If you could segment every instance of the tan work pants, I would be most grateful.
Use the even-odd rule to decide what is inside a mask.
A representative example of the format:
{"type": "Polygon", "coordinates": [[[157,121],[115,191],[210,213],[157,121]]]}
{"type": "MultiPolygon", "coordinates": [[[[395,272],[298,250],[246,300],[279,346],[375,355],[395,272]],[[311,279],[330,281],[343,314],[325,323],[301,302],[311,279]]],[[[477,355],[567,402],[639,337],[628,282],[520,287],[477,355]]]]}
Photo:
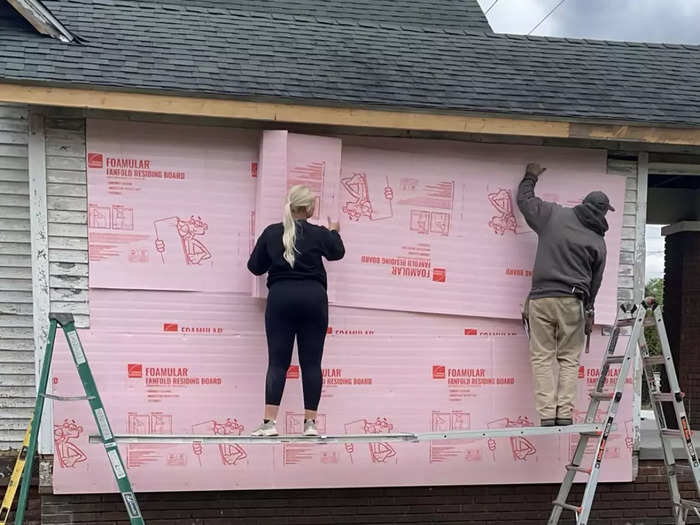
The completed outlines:
{"type": "Polygon", "coordinates": [[[541,419],[562,418],[572,418],[576,395],[579,359],[585,344],[585,326],[582,302],[574,297],[555,297],[549,298],[535,299],[528,301],[526,313],[530,328],[530,348],[534,385],[536,407],[541,419]],[[555,383],[554,363],[556,359],[559,366],[558,386],[555,383]]]}

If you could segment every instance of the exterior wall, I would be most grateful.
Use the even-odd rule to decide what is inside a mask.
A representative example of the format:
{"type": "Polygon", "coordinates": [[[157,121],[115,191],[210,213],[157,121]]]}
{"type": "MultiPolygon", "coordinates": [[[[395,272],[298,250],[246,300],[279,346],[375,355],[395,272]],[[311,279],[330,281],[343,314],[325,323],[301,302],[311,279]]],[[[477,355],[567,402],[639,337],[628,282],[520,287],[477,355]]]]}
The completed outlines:
{"type": "MultiPolygon", "coordinates": [[[[504,485],[500,486],[473,486],[353,489],[289,491],[188,492],[186,500],[178,493],[155,494],[140,494],[139,499],[145,520],[150,525],[178,525],[266,525],[405,524],[449,523],[475,525],[498,525],[505,524],[532,525],[545,523],[558,487],[554,485],[504,485]]],[[[618,484],[603,484],[599,486],[589,525],[657,525],[674,523],[662,462],[643,462],[640,467],[638,479],[634,483],[618,484]]],[[[42,496],[42,523],[58,525],[81,523],[127,525],[128,521],[119,494],[110,495],[42,496]]],[[[694,484],[687,480],[680,483],[684,498],[693,498],[694,484]]],[[[580,500],[583,486],[576,485],[571,499],[580,500]]],[[[573,524],[572,515],[565,513],[560,524],[573,524]]],[[[698,523],[690,517],[688,523],[698,523]]]]}
{"type": "Polygon", "coordinates": [[[28,152],[28,109],[20,107],[0,105],[0,450],[17,447],[21,442],[32,413],[35,397],[32,286],[31,239],[28,152]]]}
{"type": "MultiPolygon", "coordinates": [[[[542,523],[546,518],[557,487],[548,485],[525,486],[380,488],[382,489],[188,493],[186,500],[179,494],[139,495],[149,523],[225,523],[419,523],[442,522],[469,523],[542,523]]],[[[49,110],[45,119],[45,150],[51,311],[75,313],[78,327],[89,327],[88,282],[86,171],[85,160],[85,121],[81,113],[49,110]]],[[[634,484],[601,486],[592,523],[627,523],[625,512],[637,519],[628,523],[655,524],[657,515],[670,516],[670,509],[657,507],[668,500],[665,485],[659,490],[658,466],[644,463],[640,468],[640,476],[634,484]]],[[[618,297],[626,302],[635,299],[634,287],[643,269],[638,256],[643,250],[643,219],[640,231],[638,161],[611,158],[608,163],[608,173],[627,176],[618,297]]],[[[57,496],[43,494],[41,498],[42,523],[127,523],[119,495],[57,496]]],[[[32,356],[30,375],[31,380],[30,407],[34,401],[32,356]]],[[[27,423],[22,423],[20,437],[27,423]]]]}
{"type": "Polygon", "coordinates": [[[46,166],[49,246],[50,302],[52,312],[74,314],[77,328],[89,328],[88,289],[87,204],[87,190],[85,148],[85,118],[54,117],[50,113],[46,119],[46,166]]]}

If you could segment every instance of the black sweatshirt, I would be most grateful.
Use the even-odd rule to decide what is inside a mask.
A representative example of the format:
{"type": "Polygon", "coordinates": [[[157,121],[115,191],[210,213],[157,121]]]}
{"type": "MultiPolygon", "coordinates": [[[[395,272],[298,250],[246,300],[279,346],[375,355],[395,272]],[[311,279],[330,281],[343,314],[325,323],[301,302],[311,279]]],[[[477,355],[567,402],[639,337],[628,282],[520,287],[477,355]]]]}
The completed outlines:
{"type": "Polygon", "coordinates": [[[322,259],[323,256],[329,261],[334,261],[342,259],[345,253],[343,242],[338,232],[319,226],[314,225],[304,220],[297,220],[296,225],[296,247],[294,268],[283,258],[284,248],[282,239],[284,228],[282,223],[272,224],[263,231],[258,240],[248,262],[248,268],[254,275],[262,275],[268,271],[267,288],[276,282],[283,280],[302,280],[306,279],[318,281],[327,289],[327,278],[322,259]]]}
{"type": "Polygon", "coordinates": [[[528,224],[538,234],[538,244],[532,279],[531,299],[575,295],[574,288],[586,294],[586,306],[592,307],[600,287],[606,260],[606,247],[603,235],[608,226],[602,213],[600,217],[592,217],[588,220],[574,208],[563,207],[555,203],[544,201],[536,196],[534,190],[537,180],[536,176],[527,173],[519,185],[517,203],[528,224]]]}

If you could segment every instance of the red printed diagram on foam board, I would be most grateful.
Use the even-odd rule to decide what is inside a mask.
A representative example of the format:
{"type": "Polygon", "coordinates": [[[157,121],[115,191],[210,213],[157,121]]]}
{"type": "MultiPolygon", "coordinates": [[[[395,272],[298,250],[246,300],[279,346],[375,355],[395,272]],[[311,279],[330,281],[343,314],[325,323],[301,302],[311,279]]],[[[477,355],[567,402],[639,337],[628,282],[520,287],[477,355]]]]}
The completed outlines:
{"type": "MultiPolygon", "coordinates": [[[[285,443],[283,446],[283,466],[286,467],[297,465],[320,464],[337,464],[339,461],[338,451],[333,449],[329,450],[328,447],[320,448],[314,444],[296,443],[285,443]]],[[[284,418],[284,433],[290,435],[299,435],[303,433],[304,427],[304,413],[296,412],[286,412],[284,418]]],[[[327,419],[326,414],[320,413],[316,417],[316,424],[319,434],[323,435],[327,434],[327,419]]]]}
{"type": "MultiPolygon", "coordinates": [[[[192,433],[198,435],[233,436],[241,436],[246,428],[235,419],[227,418],[222,423],[214,420],[200,423],[192,426],[192,433]]],[[[240,445],[235,443],[229,444],[223,443],[218,446],[219,457],[223,465],[234,466],[245,460],[248,456],[244,448],[240,445]]],[[[192,446],[193,451],[198,460],[200,466],[203,466],[203,458],[206,454],[206,447],[198,442],[194,442],[192,446]]]]}
{"type": "MultiPolygon", "coordinates": [[[[455,439],[453,440],[438,440],[430,442],[429,453],[429,460],[431,464],[436,463],[448,463],[460,458],[467,462],[479,462],[483,460],[481,448],[478,445],[478,440],[455,439]]],[[[467,431],[471,429],[471,414],[460,410],[452,410],[450,411],[432,411],[432,418],[431,431],[436,432],[467,431]]]]}
{"type": "Polygon", "coordinates": [[[71,419],[65,419],[62,424],[54,425],[54,439],[56,463],[62,468],[66,468],[70,469],[75,468],[77,464],[87,461],[87,456],[76,442],[84,431],[83,427],[76,423],[76,421],[71,419]]]}
{"type": "Polygon", "coordinates": [[[495,209],[498,215],[493,216],[489,222],[489,227],[493,229],[494,233],[502,235],[509,231],[514,233],[518,233],[518,224],[514,213],[512,193],[510,189],[499,188],[498,192],[488,193],[488,200],[495,209]]]}
{"type": "MultiPolygon", "coordinates": [[[[345,424],[345,434],[378,434],[395,432],[394,426],[387,417],[378,417],[373,420],[363,419],[350,422],[345,424]]],[[[377,464],[383,464],[391,461],[395,462],[398,460],[397,453],[395,449],[390,442],[384,441],[371,442],[367,445],[371,462],[377,464]]],[[[345,443],[345,450],[350,456],[351,460],[354,464],[354,458],[357,453],[357,448],[361,448],[361,445],[350,443],[345,443]]],[[[377,439],[382,439],[379,435],[377,439]]]]}
{"type": "MultiPolygon", "coordinates": [[[[536,454],[537,450],[534,444],[527,438],[521,436],[509,437],[510,449],[512,456],[514,462],[525,461],[536,454]]],[[[501,418],[490,422],[486,425],[489,429],[531,427],[536,425],[526,416],[521,416],[512,419],[508,417],[501,418]]],[[[489,437],[488,442],[488,447],[494,462],[496,462],[497,440],[489,437]]]]}
{"type": "Polygon", "coordinates": [[[370,195],[370,191],[366,173],[355,173],[349,176],[341,176],[341,183],[344,190],[347,195],[341,211],[352,221],[358,221],[363,217],[372,221],[388,219],[393,218],[393,211],[391,203],[393,199],[393,190],[389,185],[388,176],[386,179],[386,185],[383,191],[383,199],[377,199],[375,194],[374,204],[370,195]]]}
{"type": "Polygon", "coordinates": [[[343,191],[343,199],[342,214],[351,222],[370,221],[381,221],[395,218],[394,206],[405,209],[408,230],[423,235],[449,235],[454,193],[454,181],[443,181],[436,184],[423,185],[418,178],[397,178],[397,184],[391,184],[389,176],[372,175],[365,172],[356,172],[349,174],[341,173],[341,183],[343,191]],[[398,192],[393,187],[397,186],[398,192]]]}
{"type": "MultiPolygon", "coordinates": [[[[188,219],[184,220],[179,217],[172,217],[161,219],[154,221],[154,227],[156,234],[155,247],[159,254],[164,265],[166,261],[166,257],[178,257],[180,254],[186,265],[198,265],[207,260],[211,259],[212,255],[200,238],[205,235],[208,229],[208,224],[199,217],[192,216],[188,219]],[[161,232],[165,229],[169,230],[174,229],[179,237],[180,242],[176,243],[172,246],[166,246],[165,241],[161,237],[161,232]]],[[[172,231],[163,235],[172,235],[172,231]]]]}

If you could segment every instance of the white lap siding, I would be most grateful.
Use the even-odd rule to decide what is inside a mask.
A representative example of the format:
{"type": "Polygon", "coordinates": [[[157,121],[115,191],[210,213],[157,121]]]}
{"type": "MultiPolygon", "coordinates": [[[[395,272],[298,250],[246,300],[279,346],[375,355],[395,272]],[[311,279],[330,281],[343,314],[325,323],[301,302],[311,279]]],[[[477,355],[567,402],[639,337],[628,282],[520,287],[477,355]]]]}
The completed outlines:
{"type": "Polygon", "coordinates": [[[35,375],[33,329],[32,273],[28,161],[28,109],[21,107],[0,105],[0,450],[19,447],[32,412],[35,398],[35,375]]]}

